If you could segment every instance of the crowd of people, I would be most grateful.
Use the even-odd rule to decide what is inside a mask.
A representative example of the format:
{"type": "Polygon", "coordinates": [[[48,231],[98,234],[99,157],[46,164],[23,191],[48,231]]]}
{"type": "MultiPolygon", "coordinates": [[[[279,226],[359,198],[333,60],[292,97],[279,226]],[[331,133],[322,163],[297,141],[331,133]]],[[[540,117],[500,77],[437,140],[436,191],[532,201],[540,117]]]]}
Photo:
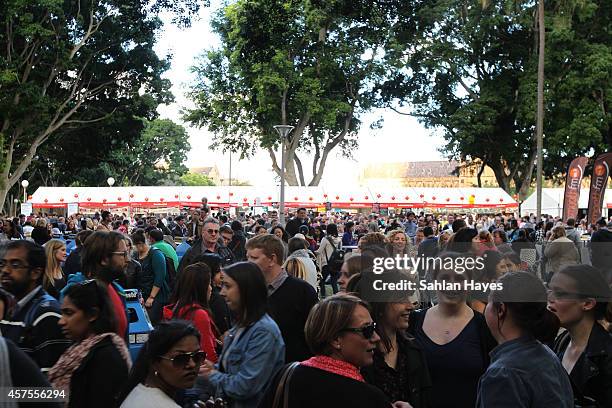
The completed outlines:
{"type": "MultiPolygon", "coordinates": [[[[176,216],[139,215],[133,218],[104,211],[91,217],[78,214],[67,217],[45,214],[5,220],[0,242],[0,369],[0,386],[53,387],[67,391],[67,407],[339,407],[452,408],[473,407],[612,407],[612,308],[610,285],[612,281],[612,226],[604,218],[592,225],[571,219],[520,217],[510,215],[400,213],[395,215],[334,213],[322,215],[298,208],[282,226],[275,211],[258,215],[211,210],[204,199],[201,207],[176,216]],[[458,271],[444,262],[430,270],[414,264],[385,271],[386,279],[395,282],[420,278],[428,282],[463,282],[470,279],[500,283],[499,290],[480,292],[444,288],[396,291],[384,299],[372,299],[367,292],[373,259],[405,256],[413,260],[422,257],[452,259],[481,257],[485,269],[458,271]],[[130,318],[126,305],[125,289],[137,289],[154,330],[133,362],[128,351],[130,318]],[[69,237],[77,244],[67,257],[65,237],[69,237]],[[176,246],[181,242],[189,244],[184,253],[176,246]]],[[[59,406],[51,401],[36,406],[59,406]]]]}

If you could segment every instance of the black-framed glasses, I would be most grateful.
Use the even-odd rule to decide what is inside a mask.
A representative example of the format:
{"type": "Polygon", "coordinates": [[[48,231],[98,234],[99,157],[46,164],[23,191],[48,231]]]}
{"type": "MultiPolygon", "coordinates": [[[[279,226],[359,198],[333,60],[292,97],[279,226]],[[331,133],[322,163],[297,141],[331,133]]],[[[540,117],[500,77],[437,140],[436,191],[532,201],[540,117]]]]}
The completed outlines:
{"type": "Polygon", "coordinates": [[[27,269],[31,266],[19,260],[11,260],[7,261],[1,258],[0,263],[0,269],[7,267],[12,270],[27,269]]]}
{"type": "Polygon", "coordinates": [[[202,362],[206,359],[206,352],[200,350],[195,352],[187,353],[182,353],[178,354],[171,358],[164,356],[159,356],[160,358],[171,361],[174,366],[178,368],[182,368],[187,366],[190,360],[193,360],[196,366],[201,366],[202,362]]]}
{"type": "Polygon", "coordinates": [[[374,335],[376,331],[376,327],[377,327],[375,322],[372,322],[372,323],[362,327],[358,328],[347,328],[340,330],[344,332],[346,331],[356,333],[360,333],[365,339],[370,340],[374,335]]]}

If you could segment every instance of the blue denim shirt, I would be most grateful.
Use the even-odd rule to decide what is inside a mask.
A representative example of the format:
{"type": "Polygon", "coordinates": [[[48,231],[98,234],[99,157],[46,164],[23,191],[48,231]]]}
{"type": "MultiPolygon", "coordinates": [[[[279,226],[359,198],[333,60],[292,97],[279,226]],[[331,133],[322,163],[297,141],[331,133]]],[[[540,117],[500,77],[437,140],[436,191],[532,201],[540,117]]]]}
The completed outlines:
{"type": "Polygon", "coordinates": [[[219,371],[214,372],[209,378],[210,382],[216,387],[218,396],[224,396],[232,401],[231,408],[253,408],[257,407],[268,385],[275,374],[284,365],[285,345],[278,326],[266,313],[260,320],[250,326],[235,339],[234,338],[238,328],[234,326],[225,338],[223,350],[215,367],[218,370],[222,361],[226,361],[227,365],[223,367],[223,372],[219,371]]]}
{"type": "Polygon", "coordinates": [[[410,238],[414,238],[416,234],[417,226],[416,222],[413,222],[407,221],[404,226],[405,226],[405,232],[410,238]]]}
{"type": "Polygon", "coordinates": [[[480,379],[478,389],[477,408],[574,408],[574,400],[570,381],[568,376],[557,357],[549,348],[532,338],[524,337],[500,344],[490,353],[491,363],[487,370],[480,379]]]}

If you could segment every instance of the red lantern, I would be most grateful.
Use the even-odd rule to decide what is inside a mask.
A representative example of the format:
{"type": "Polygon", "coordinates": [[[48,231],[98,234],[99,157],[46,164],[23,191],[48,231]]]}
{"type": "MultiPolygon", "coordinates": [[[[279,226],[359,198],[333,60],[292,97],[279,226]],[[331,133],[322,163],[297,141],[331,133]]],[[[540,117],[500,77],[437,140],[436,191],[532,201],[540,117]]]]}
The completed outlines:
{"type": "Polygon", "coordinates": [[[44,201],[46,204],[48,201],[48,199],[45,198],[44,201]]]}
{"type": "Polygon", "coordinates": [[[393,196],[392,195],[391,200],[395,200],[395,196],[393,196]]]}
{"type": "Polygon", "coordinates": [[[339,200],[339,196],[334,197],[337,199],[335,200],[339,200]]]}
{"type": "Polygon", "coordinates": [[[180,198],[179,197],[179,195],[177,194],[173,197],[176,199],[180,198]]]}
{"type": "Polygon", "coordinates": [[[377,198],[381,198],[381,194],[377,194],[377,198]]]}
{"type": "Polygon", "coordinates": [[[187,199],[191,199],[191,196],[189,195],[187,195],[187,199]]]}
{"type": "Polygon", "coordinates": [[[298,197],[294,197],[294,201],[298,201],[298,197]]]}
{"type": "Polygon", "coordinates": [[[313,201],[313,197],[309,197],[309,201],[313,201]]]}
{"type": "Polygon", "coordinates": [[[369,198],[367,195],[363,198],[366,200],[370,199],[369,198]]]}
{"type": "Polygon", "coordinates": [[[87,201],[91,201],[91,198],[89,197],[88,196],[87,201]]]}
{"type": "Polygon", "coordinates": [[[464,201],[464,197],[463,196],[459,198],[461,199],[459,200],[464,201]]]}
{"type": "Polygon", "coordinates": [[[249,200],[247,198],[243,198],[243,202],[247,202],[249,200]]]}
{"type": "Polygon", "coordinates": [[[352,196],[349,200],[352,202],[353,200],[354,202],[354,198],[352,196]]]}
{"type": "Polygon", "coordinates": [[[409,196],[405,196],[405,200],[409,200],[409,196]]]}
{"type": "Polygon", "coordinates": [[[485,201],[488,202],[491,200],[488,198],[486,198],[485,201]]]}
{"type": "Polygon", "coordinates": [[[326,194],[324,194],[323,197],[326,198],[329,196],[326,194]]]}
{"type": "Polygon", "coordinates": [[[78,198],[79,195],[78,194],[74,194],[74,197],[77,198],[78,198]]]}
{"type": "Polygon", "coordinates": [[[505,200],[502,198],[500,198],[499,201],[502,202],[505,200]]]}
{"type": "Polygon", "coordinates": [[[424,195],[422,194],[421,193],[419,197],[422,199],[424,198],[424,195]]]}
{"type": "Polygon", "coordinates": [[[446,202],[450,202],[450,198],[446,198],[446,202]]]}
{"type": "Polygon", "coordinates": [[[432,199],[434,202],[436,200],[436,196],[433,196],[432,199]]]}
{"type": "Polygon", "coordinates": [[[231,191],[229,194],[230,197],[234,195],[231,191]]]}
{"type": "Polygon", "coordinates": [[[123,199],[120,197],[118,197],[117,200],[120,201],[123,199]]]}
{"type": "Polygon", "coordinates": [[[269,196],[267,198],[269,201],[273,199],[271,198],[273,197],[269,196]]]}
{"type": "Polygon", "coordinates": [[[62,198],[61,197],[59,201],[61,202],[64,202],[64,199],[62,198]]]}
{"type": "Polygon", "coordinates": [[[149,198],[147,197],[144,198],[145,202],[148,202],[149,198]]]}
{"type": "Polygon", "coordinates": [[[221,197],[219,196],[221,195],[218,195],[216,197],[218,201],[221,197]]]}
{"type": "Polygon", "coordinates": [[[134,198],[134,194],[130,194],[129,196],[130,198],[134,198]]]}
{"type": "Polygon", "coordinates": [[[160,198],[160,202],[163,202],[164,200],[164,198],[160,198]]]}
{"type": "Polygon", "coordinates": [[[28,195],[28,200],[32,200],[33,196],[32,195],[28,195]]]}
{"type": "Polygon", "coordinates": [[[107,201],[107,199],[103,199],[103,203],[106,203],[107,201]]]}

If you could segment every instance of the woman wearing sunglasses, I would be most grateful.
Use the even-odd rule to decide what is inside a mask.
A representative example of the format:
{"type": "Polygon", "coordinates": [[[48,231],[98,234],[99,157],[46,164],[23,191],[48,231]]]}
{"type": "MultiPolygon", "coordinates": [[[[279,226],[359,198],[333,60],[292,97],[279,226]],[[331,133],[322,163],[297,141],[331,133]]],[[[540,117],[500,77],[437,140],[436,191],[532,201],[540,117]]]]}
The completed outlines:
{"type": "Polygon", "coordinates": [[[222,352],[216,365],[209,361],[205,362],[200,373],[206,377],[218,391],[218,396],[229,402],[232,408],[257,407],[262,395],[265,391],[272,377],[284,363],[285,346],[278,326],[266,312],[268,294],[264,276],[258,266],[250,262],[239,262],[223,269],[224,279],[221,294],[236,317],[236,324],[229,331],[225,338],[222,352]]]}
{"type": "MultiPolygon", "coordinates": [[[[276,374],[259,407],[264,408],[273,407],[277,390],[288,397],[288,408],[305,408],[309,407],[326,408],[348,407],[355,408],[391,408],[392,404],[381,390],[365,382],[360,372],[361,368],[372,364],[374,351],[380,338],[376,331],[376,325],[371,318],[367,304],[357,297],[347,294],[336,294],[321,301],[313,307],[308,317],[305,328],[306,341],[315,356],[308,360],[290,365],[276,374]]],[[[394,407],[409,407],[405,402],[395,402],[394,407]]]]}
{"type": "Polygon", "coordinates": [[[603,275],[599,270],[587,265],[566,266],[553,275],[548,289],[548,308],[559,318],[561,326],[567,329],[556,340],[553,349],[561,361],[564,368],[569,375],[572,383],[576,404],[586,405],[589,400],[591,405],[602,407],[612,407],[612,338],[598,322],[601,318],[612,322],[612,311],[608,307],[611,296],[610,290],[603,275]]]}
{"type": "Polygon", "coordinates": [[[119,401],[121,408],[138,408],[145,407],[168,408],[177,408],[181,407],[174,401],[178,392],[192,387],[196,379],[200,366],[205,359],[206,355],[200,348],[200,334],[196,328],[184,321],[173,320],[159,323],[151,333],[132,368],[127,383],[120,396],[119,401]]]}
{"type": "MultiPolygon", "coordinates": [[[[391,401],[406,401],[414,408],[422,408],[429,407],[430,392],[432,386],[423,350],[417,345],[415,340],[405,335],[409,325],[409,316],[418,304],[418,297],[412,292],[395,292],[388,291],[385,295],[384,302],[370,302],[373,320],[377,325],[377,331],[381,339],[374,351],[374,360],[373,364],[362,369],[362,373],[367,382],[381,389],[391,401]]],[[[398,283],[410,278],[402,272],[386,272],[384,282],[398,283]]]]}
{"type": "Polygon", "coordinates": [[[50,371],[48,377],[51,383],[58,389],[65,389],[69,391],[69,400],[68,407],[117,407],[117,397],[122,386],[127,379],[131,360],[124,340],[115,333],[115,323],[113,315],[113,308],[108,297],[106,288],[93,280],[70,286],[65,293],[61,309],[62,316],[58,322],[65,336],[75,342],[60,358],[50,371]]]}
{"type": "Polygon", "coordinates": [[[543,283],[534,275],[527,272],[511,272],[502,276],[498,281],[502,288],[491,292],[485,311],[486,322],[499,345],[490,353],[491,363],[480,379],[478,386],[477,408],[519,407],[528,408],[574,408],[572,388],[568,377],[559,361],[545,344],[553,340],[559,328],[559,319],[547,309],[546,301],[547,295],[543,283]]]}

